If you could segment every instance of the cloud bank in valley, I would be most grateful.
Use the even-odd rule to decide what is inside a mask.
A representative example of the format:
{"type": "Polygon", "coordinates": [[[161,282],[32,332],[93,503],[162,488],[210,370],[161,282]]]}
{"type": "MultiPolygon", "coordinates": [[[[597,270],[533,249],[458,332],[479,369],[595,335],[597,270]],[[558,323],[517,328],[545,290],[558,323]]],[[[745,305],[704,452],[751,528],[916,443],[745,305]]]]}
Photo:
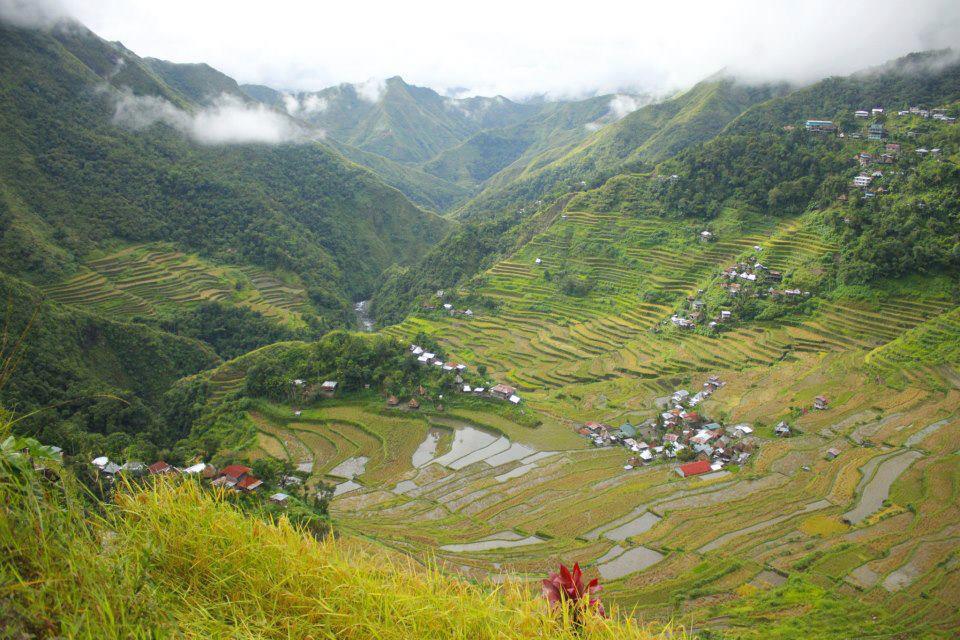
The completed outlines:
{"type": "MultiPolygon", "coordinates": [[[[400,75],[409,82],[441,90],[466,87],[471,95],[578,97],[608,93],[667,92],[686,87],[723,68],[750,81],[785,80],[803,84],[830,75],[847,74],[911,52],[960,44],[960,3],[955,0],[810,0],[800,3],[745,0],[662,3],[601,0],[588,6],[566,0],[521,2],[494,0],[468,13],[439,0],[420,0],[413,11],[407,4],[374,0],[329,5],[298,0],[276,0],[268,4],[254,0],[166,0],[60,0],[66,9],[105,38],[121,41],[136,52],[180,62],[205,61],[243,82],[265,84],[291,92],[310,91],[347,82],[400,75]]],[[[361,82],[360,93],[366,100],[376,100],[383,88],[382,82],[361,82]]],[[[0,0],[0,6],[31,7],[38,0],[0,0]]]]}
{"type": "Polygon", "coordinates": [[[206,145],[244,144],[253,143],[273,144],[307,142],[312,138],[303,128],[284,116],[261,105],[247,104],[232,96],[222,95],[209,106],[194,112],[187,112],[161,97],[133,95],[128,89],[117,93],[113,120],[115,124],[137,131],[145,129],[159,123],[172,127],[196,142],[206,145]]]}

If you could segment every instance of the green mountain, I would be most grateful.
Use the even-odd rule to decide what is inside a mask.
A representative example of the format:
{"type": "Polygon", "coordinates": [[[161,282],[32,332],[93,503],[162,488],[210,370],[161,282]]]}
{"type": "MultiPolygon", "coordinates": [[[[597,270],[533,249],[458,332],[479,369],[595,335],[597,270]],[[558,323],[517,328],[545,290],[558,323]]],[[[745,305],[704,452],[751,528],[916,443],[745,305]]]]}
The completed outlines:
{"type": "Polygon", "coordinates": [[[488,214],[505,208],[599,184],[606,178],[665,158],[688,146],[710,139],[748,108],[783,91],[781,86],[748,86],[728,78],[705,80],[677,97],[640,108],[582,140],[548,149],[526,160],[523,164],[489,180],[477,197],[465,205],[460,214],[466,218],[488,214]]]}
{"type": "Polygon", "coordinates": [[[242,91],[235,80],[204,63],[192,64],[186,64],[174,63],[154,58],[142,58],[142,64],[151,71],[170,87],[191,101],[200,104],[208,104],[224,95],[246,100],[250,100],[248,96],[242,91]]]}
{"type": "Polygon", "coordinates": [[[612,120],[610,105],[615,96],[606,95],[578,101],[544,103],[536,113],[522,122],[508,126],[481,131],[454,147],[443,152],[423,166],[424,170],[437,176],[466,187],[475,188],[495,176],[501,181],[509,180],[518,169],[546,150],[566,146],[586,138],[595,127],[602,127],[612,120]]]}
{"type": "Polygon", "coordinates": [[[343,84],[316,92],[285,93],[260,85],[245,85],[240,88],[251,98],[322,129],[333,146],[350,159],[371,169],[389,184],[396,187],[417,203],[441,211],[451,211],[474,195],[493,176],[503,183],[517,176],[532,159],[550,149],[572,145],[619,118],[611,104],[617,98],[641,105],[650,99],[640,96],[599,96],[583,100],[514,102],[502,97],[448,98],[426,88],[413,86],[396,77],[383,82],[361,85],[343,84]]]}
{"type": "MultiPolygon", "coordinates": [[[[523,242],[522,222],[533,228],[555,216],[528,204],[537,199],[563,206],[573,194],[569,209],[709,220],[732,208],[775,217],[800,214],[810,207],[825,208],[848,190],[857,168],[850,140],[806,135],[801,129],[806,118],[833,119],[858,135],[863,122],[854,122],[853,111],[873,104],[901,110],[913,105],[950,105],[958,99],[959,67],[946,52],[914,54],[875,69],[789,91],[784,86],[752,88],[725,79],[705,81],[677,98],[641,108],[566,150],[560,146],[537,159],[511,179],[506,177],[517,165],[488,180],[486,188],[460,212],[467,220],[443,246],[448,249],[462,241],[470,247],[452,252],[466,259],[452,260],[434,249],[415,267],[393,270],[373,300],[373,309],[384,322],[398,322],[417,305],[417,297],[467,281],[523,242]]],[[[952,184],[948,165],[937,163],[923,168],[923,179],[891,180],[904,197],[879,199],[865,204],[871,215],[839,210],[837,232],[845,237],[842,280],[868,280],[878,275],[950,268],[956,264],[955,223],[949,216],[952,188],[931,191],[930,184],[952,184]],[[943,205],[916,209],[925,198],[943,205]]],[[[951,139],[929,124],[911,130],[920,147],[951,147],[951,139]]],[[[849,207],[864,208],[861,199],[853,199],[849,207]]],[[[884,150],[870,142],[874,156],[884,150]]]]}
{"type": "Polygon", "coordinates": [[[442,219],[421,211],[396,190],[322,144],[311,142],[312,131],[297,121],[263,106],[238,104],[206,107],[196,101],[235,83],[204,66],[143,61],[121,46],[107,43],[80,26],[48,33],[0,27],[0,120],[3,236],[0,246],[4,269],[36,281],[69,275],[90,253],[123,244],[164,240],[220,260],[293,272],[304,281],[319,312],[340,314],[350,300],[372,290],[381,271],[392,263],[411,261],[442,235],[448,226],[442,219]]]}
{"type": "Polygon", "coordinates": [[[162,395],[179,379],[220,363],[212,349],[195,339],[182,337],[140,324],[114,321],[85,310],[46,301],[39,290],[0,273],[0,295],[4,301],[3,329],[6,337],[0,357],[3,367],[0,402],[24,418],[17,424],[18,432],[33,435],[47,442],[56,442],[68,452],[103,451],[115,456],[130,448],[135,456],[156,455],[156,447],[168,447],[187,434],[172,432],[161,416],[162,395]]]}
{"type": "Polygon", "coordinates": [[[250,96],[272,106],[285,107],[290,113],[324,130],[329,137],[363,151],[373,153],[395,161],[409,163],[425,162],[481,130],[516,123],[538,110],[538,106],[516,103],[502,97],[457,99],[442,96],[431,89],[409,85],[401,77],[392,77],[380,83],[372,82],[362,85],[343,84],[320,91],[284,94],[261,87],[244,87],[250,96]]]}
{"type": "Polygon", "coordinates": [[[218,363],[218,353],[228,358],[276,340],[313,337],[334,326],[353,326],[352,302],[373,292],[386,267],[415,260],[450,227],[447,221],[416,207],[401,193],[315,138],[311,126],[248,99],[233,80],[205,65],[182,65],[140,58],[120,44],[105,41],[78,24],[45,32],[0,26],[0,267],[5,297],[17,313],[7,318],[8,338],[29,326],[24,353],[12,381],[0,390],[0,402],[21,414],[41,410],[18,427],[77,452],[138,450],[143,458],[183,437],[162,418],[162,396],[174,381],[218,363]],[[31,325],[27,314],[39,305],[39,315],[31,325]]]}

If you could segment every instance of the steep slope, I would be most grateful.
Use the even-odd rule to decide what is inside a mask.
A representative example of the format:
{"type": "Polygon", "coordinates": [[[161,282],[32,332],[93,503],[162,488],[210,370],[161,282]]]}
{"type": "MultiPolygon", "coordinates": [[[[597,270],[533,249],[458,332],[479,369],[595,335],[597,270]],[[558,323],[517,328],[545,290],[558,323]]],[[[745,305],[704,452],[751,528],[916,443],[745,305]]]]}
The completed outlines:
{"type": "Polygon", "coordinates": [[[784,89],[776,86],[751,87],[726,78],[704,80],[690,90],[670,100],[642,107],[613,124],[601,129],[580,143],[548,150],[529,160],[521,171],[513,170],[490,180],[481,193],[463,208],[461,214],[465,219],[539,198],[579,189],[583,185],[597,185],[607,177],[669,156],[686,147],[710,139],[751,105],[764,101],[784,89]]]}
{"type": "Polygon", "coordinates": [[[331,138],[361,150],[373,153],[395,161],[410,163],[425,162],[482,129],[506,126],[520,121],[537,111],[539,106],[516,103],[501,97],[456,99],[442,96],[431,89],[407,84],[401,77],[392,77],[382,83],[372,82],[362,85],[343,84],[315,92],[283,93],[259,86],[245,86],[248,95],[269,105],[286,108],[289,112],[324,130],[331,138]]]}
{"type": "Polygon", "coordinates": [[[142,59],[144,65],[170,87],[192,101],[201,104],[207,104],[225,95],[239,99],[248,100],[248,96],[242,91],[235,80],[204,63],[190,64],[175,63],[154,58],[146,58],[142,59]]]}
{"type": "Polygon", "coordinates": [[[385,183],[399,190],[414,203],[434,211],[445,212],[466,200],[473,193],[465,187],[427,172],[417,166],[403,163],[327,138],[326,142],[350,160],[371,170],[385,183]]]}
{"type": "MultiPolygon", "coordinates": [[[[509,126],[481,131],[458,145],[443,152],[424,166],[424,170],[447,180],[469,187],[476,187],[496,174],[501,182],[512,173],[502,171],[508,167],[521,167],[532,158],[549,149],[565,146],[583,139],[593,130],[615,120],[615,115],[611,113],[611,103],[617,96],[599,96],[579,101],[544,103],[539,111],[522,122],[509,126]]],[[[640,99],[631,95],[630,100],[640,99]]]]}
{"type": "MultiPolygon", "coordinates": [[[[518,581],[492,588],[448,575],[353,536],[315,536],[291,523],[294,517],[288,509],[281,518],[213,496],[192,482],[158,481],[117,493],[116,507],[100,518],[86,511],[74,474],[55,465],[56,481],[46,481],[15,459],[0,458],[0,550],[0,575],[19,586],[0,605],[6,631],[13,637],[167,638],[171,637],[298,638],[484,640],[581,639],[653,640],[667,637],[616,612],[611,620],[589,612],[575,618],[553,615],[540,597],[518,581]],[[65,571],[85,579],[63,580],[65,571]],[[105,554],[103,540],[111,541],[105,554]]],[[[668,636],[680,640],[687,636],[679,629],[668,636]]]]}
{"type": "MultiPolygon", "coordinates": [[[[271,126],[288,135],[272,144],[233,144],[230,138],[210,140],[202,136],[222,133],[234,111],[205,110],[192,99],[230,83],[205,68],[162,65],[164,76],[175,77],[181,90],[172,89],[131,52],[105,42],[80,26],[48,33],[0,27],[0,174],[2,178],[3,268],[35,280],[59,278],[73,270],[78,260],[92,251],[121,242],[171,241],[218,259],[292,271],[305,281],[312,301],[321,312],[341,313],[348,300],[372,290],[380,272],[390,264],[412,260],[445,232],[446,222],[413,206],[402,194],[322,145],[310,142],[301,124],[271,111],[240,111],[242,116],[267,117],[271,126]],[[121,106],[134,121],[136,128],[118,126],[115,116],[121,106]],[[191,135],[209,143],[195,143],[191,135]]],[[[241,120],[241,137],[259,123],[241,120]]]]}
{"type": "Polygon", "coordinates": [[[4,299],[3,329],[6,336],[0,358],[4,365],[0,387],[0,403],[26,417],[16,425],[18,433],[33,434],[47,442],[56,442],[68,452],[99,450],[118,454],[133,444],[142,452],[156,445],[169,446],[185,435],[170,432],[159,417],[161,396],[176,380],[217,364],[219,360],[212,350],[198,341],[176,336],[141,324],[117,322],[80,309],[46,301],[37,289],[0,273],[0,298],[4,299]]]}

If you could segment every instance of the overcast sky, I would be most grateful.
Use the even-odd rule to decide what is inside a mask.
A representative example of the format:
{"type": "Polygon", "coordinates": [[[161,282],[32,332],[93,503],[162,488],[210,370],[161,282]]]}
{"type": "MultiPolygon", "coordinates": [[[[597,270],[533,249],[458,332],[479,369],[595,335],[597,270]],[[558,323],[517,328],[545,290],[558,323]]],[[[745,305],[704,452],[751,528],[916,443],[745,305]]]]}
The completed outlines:
{"type": "Polygon", "coordinates": [[[544,93],[559,97],[625,90],[665,91],[685,87],[723,67],[754,79],[784,79],[804,83],[831,74],[844,74],[917,50],[960,45],[960,0],[821,0],[790,2],[777,0],[703,1],[693,0],[652,2],[491,0],[476,2],[405,0],[378,1],[216,0],[0,0],[0,4],[56,4],[105,38],[120,41],[138,54],[182,62],[206,62],[243,82],[261,83],[288,90],[318,89],[342,82],[359,82],[401,75],[409,82],[441,90],[463,88],[480,95],[502,94],[514,98],[544,93]]]}

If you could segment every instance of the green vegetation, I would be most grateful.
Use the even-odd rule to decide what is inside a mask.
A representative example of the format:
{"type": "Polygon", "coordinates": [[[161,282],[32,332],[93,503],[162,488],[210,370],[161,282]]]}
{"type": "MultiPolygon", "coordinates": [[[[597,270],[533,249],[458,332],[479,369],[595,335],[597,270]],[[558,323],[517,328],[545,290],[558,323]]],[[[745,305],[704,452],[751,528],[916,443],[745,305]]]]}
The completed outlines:
{"type": "Polygon", "coordinates": [[[317,540],[282,516],[276,520],[255,518],[208,494],[191,482],[175,484],[162,480],[139,489],[122,489],[101,514],[87,512],[68,472],[59,471],[60,480],[46,481],[4,459],[0,461],[0,485],[5,508],[0,514],[0,572],[7,589],[0,606],[6,632],[20,635],[117,638],[192,637],[279,638],[297,637],[362,638],[577,638],[646,638],[661,637],[630,623],[587,615],[579,626],[551,615],[547,605],[517,583],[495,591],[462,581],[360,541],[343,537],[317,540]]]}
{"type": "Polygon", "coordinates": [[[526,585],[566,562],[605,582],[604,601],[645,620],[678,621],[710,638],[950,637],[960,622],[956,530],[960,467],[956,447],[960,320],[960,130],[954,123],[891,112],[916,103],[960,113],[959,65],[922,53],[873,71],[797,89],[712,78],[681,94],[623,115],[606,95],[579,102],[519,104],[496,98],[449,99],[394,78],[379,87],[346,85],[290,97],[264,87],[242,87],[210,67],[142,59],[79,28],[49,34],[0,29],[0,291],[9,303],[0,354],[0,403],[15,410],[13,433],[0,447],[0,531],[1,617],[14,635],[137,637],[646,637],[633,623],[588,617],[585,630],[557,619],[526,585]],[[189,113],[228,96],[283,111],[291,126],[326,128],[331,143],[202,146],[162,123],[137,132],[115,126],[112,117],[119,88],[129,96],[160,98],[189,113]],[[579,434],[584,422],[629,423],[655,449],[671,393],[684,387],[693,394],[714,374],[724,382],[696,407],[705,419],[754,426],[752,434],[729,433],[749,456],[699,477],[679,477],[675,462],[699,457],[692,447],[646,464],[624,447],[601,447],[579,434]],[[106,492],[87,461],[101,454],[126,460],[249,464],[273,492],[291,475],[301,479],[291,507],[264,506],[263,495],[208,495],[197,483],[160,481],[106,492]],[[88,503],[38,442],[64,447],[66,465],[111,500],[88,503]],[[370,296],[381,333],[352,333],[351,302],[370,296]],[[469,368],[463,374],[415,361],[410,342],[469,368]],[[831,118],[844,135],[805,131],[806,118],[831,118]],[[459,210],[456,224],[417,209],[397,191],[434,210],[459,210]],[[516,386],[520,401],[474,390],[499,383],[516,386]],[[887,115],[853,118],[853,109],[886,106],[887,115]],[[869,124],[884,124],[885,140],[865,137],[869,124]],[[774,437],[780,420],[792,427],[792,438],[774,437]],[[496,590],[489,579],[500,574],[515,578],[496,590]]]}
{"type": "Polygon", "coordinates": [[[75,271],[78,261],[115,243],[165,241],[225,261],[296,273],[303,282],[316,312],[338,318],[350,301],[373,289],[381,271],[392,263],[410,261],[441,236],[447,225],[435,216],[420,211],[396,191],[320,144],[232,145],[214,147],[197,145],[162,124],[143,131],[128,131],[111,122],[116,95],[106,82],[139,95],[163,97],[184,108],[193,108],[189,98],[166,85],[132,53],[118,49],[80,28],[48,34],[4,28],[0,31],[0,87],[0,170],[4,174],[0,223],[5,232],[0,252],[5,270],[37,280],[61,277],[75,271]],[[123,73],[113,74],[122,59],[123,73]]]}
{"type": "Polygon", "coordinates": [[[20,414],[16,432],[34,436],[44,442],[57,444],[70,453],[144,456],[157,454],[157,448],[170,447],[187,433],[172,430],[159,414],[163,395],[178,379],[220,363],[212,349],[194,339],[180,337],[141,324],[108,320],[95,314],[44,301],[37,290],[6,276],[0,276],[0,298],[3,302],[3,359],[13,356],[16,348],[20,355],[10,364],[12,377],[0,390],[0,400],[20,414]]]}

